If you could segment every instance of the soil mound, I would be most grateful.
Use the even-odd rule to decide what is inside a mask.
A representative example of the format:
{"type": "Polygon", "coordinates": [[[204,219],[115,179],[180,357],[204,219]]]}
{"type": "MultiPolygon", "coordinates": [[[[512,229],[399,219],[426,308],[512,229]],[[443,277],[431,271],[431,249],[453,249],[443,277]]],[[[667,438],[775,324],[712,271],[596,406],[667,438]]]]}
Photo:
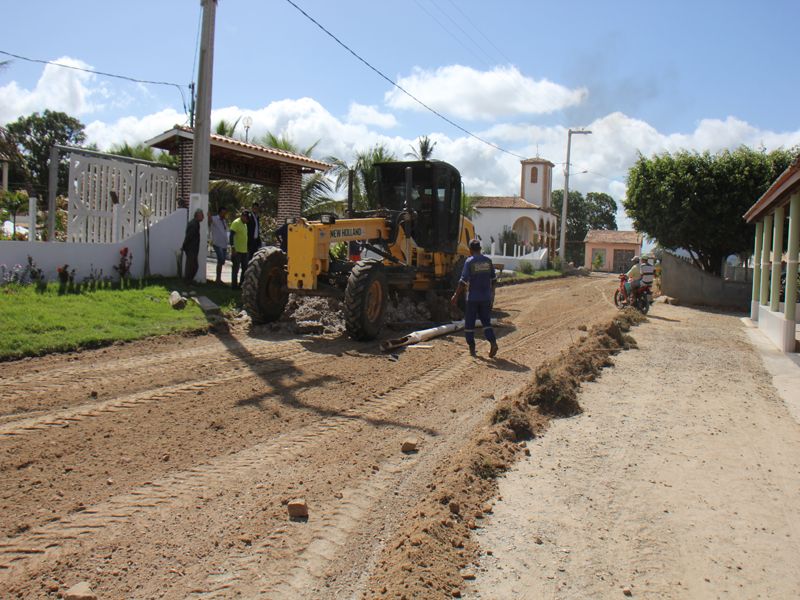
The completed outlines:
{"type": "Polygon", "coordinates": [[[491,509],[490,499],[497,493],[496,478],[509,468],[520,453],[529,454],[526,441],[543,432],[550,418],[575,415],[581,412],[577,399],[580,382],[595,378],[603,368],[612,364],[610,355],[635,346],[635,341],[625,332],[645,318],[631,310],[603,327],[595,327],[558,357],[538,369],[531,382],[518,393],[500,400],[489,421],[448,463],[437,470],[428,492],[408,514],[407,525],[388,541],[365,597],[407,598],[460,598],[463,581],[473,576],[469,569],[471,564],[477,564],[478,546],[470,534],[491,509]]]}

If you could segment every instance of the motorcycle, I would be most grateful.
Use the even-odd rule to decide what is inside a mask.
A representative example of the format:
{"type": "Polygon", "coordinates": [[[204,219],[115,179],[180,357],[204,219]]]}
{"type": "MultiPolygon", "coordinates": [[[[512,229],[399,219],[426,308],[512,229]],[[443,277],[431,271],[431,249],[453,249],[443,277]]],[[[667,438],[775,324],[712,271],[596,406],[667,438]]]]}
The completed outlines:
{"type": "Polygon", "coordinates": [[[631,293],[632,297],[626,299],[624,286],[628,279],[625,274],[621,274],[619,278],[620,282],[619,287],[615,292],[614,297],[614,302],[618,309],[623,309],[626,307],[631,306],[637,309],[643,314],[647,314],[653,301],[651,284],[641,283],[639,287],[631,293]]]}

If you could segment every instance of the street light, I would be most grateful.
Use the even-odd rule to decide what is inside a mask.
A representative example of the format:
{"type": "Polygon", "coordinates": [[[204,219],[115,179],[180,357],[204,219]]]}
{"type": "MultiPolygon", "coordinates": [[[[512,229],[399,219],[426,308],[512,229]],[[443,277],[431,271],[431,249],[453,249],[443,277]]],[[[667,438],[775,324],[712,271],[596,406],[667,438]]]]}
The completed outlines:
{"type": "Polygon", "coordinates": [[[568,138],[567,153],[564,173],[565,177],[564,184],[564,191],[562,203],[562,210],[560,232],[559,255],[563,267],[565,259],[565,243],[566,225],[569,185],[569,170],[570,160],[571,138],[573,134],[591,134],[591,130],[578,130],[568,129],[568,138]]]}
{"type": "Polygon", "coordinates": [[[245,129],[246,144],[248,142],[249,138],[249,130],[253,123],[253,119],[248,115],[243,118],[242,123],[245,129]]]}

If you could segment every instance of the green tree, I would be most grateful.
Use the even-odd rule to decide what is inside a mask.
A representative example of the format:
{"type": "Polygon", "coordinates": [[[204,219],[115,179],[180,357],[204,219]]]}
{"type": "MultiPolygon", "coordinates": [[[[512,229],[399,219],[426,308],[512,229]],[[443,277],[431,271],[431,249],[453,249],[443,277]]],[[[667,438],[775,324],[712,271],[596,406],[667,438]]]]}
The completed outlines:
{"type": "Polygon", "coordinates": [[[480,197],[467,194],[462,188],[461,199],[461,209],[462,215],[468,218],[473,218],[475,215],[481,212],[475,208],[475,204],[479,201],[480,197]]]}
{"type": "MultiPolygon", "coordinates": [[[[567,217],[565,259],[577,265],[584,264],[585,247],[584,240],[588,231],[594,229],[617,230],[616,216],[617,204],[609,194],[598,192],[588,192],[585,197],[579,191],[571,190],[569,194],[569,199],[567,217]]],[[[563,190],[554,190],[552,194],[552,204],[556,214],[560,215],[562,210],[563,190]]]]}
{"type": "Polygon", "coordinates": [[[125,143],[112,145],[108,152],[115,155],[161,163],[166,166],[177,166],[178,162],[178,155],[171,155],[167,152],[159,151],[149,146],[143,144],[139,144],[132,146],[126,142],[125,143]]]}
{"type": "Polygon", "coordinates": [[[417,147],[411,146],[412,150],[411,152],[405,154],[406,157],[415,158],[418,160],[430,160],[437,142],[431,142],[428,136],[423,136],[418,139],[418,143],[417,147]]]}
{"type": "Polygon", "coordinates": [[[240,121],[241,117],[238,117],[235,121],[231,122],[222,119],[216,123],[213,132],[215,134],[233,138],[235,135],[236,129],[240,121]]]}
{"type": "MultiPolygon", "coordinates": [[[[0,209],[8,212],[11,217],[12,223],[12,240],[17,238],[17,230],[16,223],[18,213],[28,206],[29,197],[26,191],[22,190],[14,192],[0,190],[0,209]]],[[[36,231],[29,232],[29,239],[34,240],[36,231]]]]}
{"type": "Polygon", "coordinates": [[[753,245],[754,227],[745,223],[741,215],[764,193],[781,172],[787,168],[797,151],[779,150],[768,153],[751,149],[743,146],[733,151],[726,151],[716,154],[691,152],[683,150],[673,154],[666,153],[647,158],[640,155],[628,174],[627,195],[624,206],[636,229],[657,240],[660,245],[669,249],[684,248],[697,266],[711,273],[720,274],[724,259],[729,255],[749,250],[753,245]]]}
{"type": "MultiPolygon", "coordinates": [[[[50,152],[54,145],[81,145],[85,140],[84,125],[78,120],[62,112],[46,110],[41,114],[35,113],[8,124],[6,128],[18,150],[21,163],[12,164],[23,178],[28,181],[32,191],[42,199],[46,198],[49,173],[48,168],[50,152]]],[[[65,193],[67,188],[68,166],[66,159],[62,158],[59,164],[57,193],[65,193]]]]}
{"type": "Polygon", "coordinates": [[[335,190],[346,190],[348,185],[348,174],[350,169],[355,170],[354,191],[354,198],[353,202],[355,210],[368,210],[376,208],[378,204],[377,172],[374,165],[383,162],[390,162],[396,160],[395,156],[381,143],[369,149],[357,153],[353,164],[349,165],[341,159],[334,157],[330,157],[325,161],[334,164],[330,174],[335,178],[335,190]]]}
{"type": "MultiPolygon", "coordinates": [[[[304,216],[308,216],[325,212],[335,212],[341,209],[342,201],[333,199],[332,195],[334,191],[331,183],[324,173],[316,172],[303,175],[301,187],[301,211],[304,216]]],[[[263,145],[311,158],[320,140],[306,148],[302,148],[285,136],[277,136],[271,132],[267,132],[260,140],[263,145]]]]}

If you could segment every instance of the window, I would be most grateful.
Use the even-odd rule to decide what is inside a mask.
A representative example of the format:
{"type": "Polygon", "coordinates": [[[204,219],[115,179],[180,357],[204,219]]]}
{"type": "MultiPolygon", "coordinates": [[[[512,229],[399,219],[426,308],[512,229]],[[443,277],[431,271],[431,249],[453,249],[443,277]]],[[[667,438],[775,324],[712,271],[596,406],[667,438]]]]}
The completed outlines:
{"type": "Polygon", "coordinates": [[[531,168],[530,177],[530,183],[537,183],[538,181],[538,169],[537,167],[533,167],[531,168]]]}

